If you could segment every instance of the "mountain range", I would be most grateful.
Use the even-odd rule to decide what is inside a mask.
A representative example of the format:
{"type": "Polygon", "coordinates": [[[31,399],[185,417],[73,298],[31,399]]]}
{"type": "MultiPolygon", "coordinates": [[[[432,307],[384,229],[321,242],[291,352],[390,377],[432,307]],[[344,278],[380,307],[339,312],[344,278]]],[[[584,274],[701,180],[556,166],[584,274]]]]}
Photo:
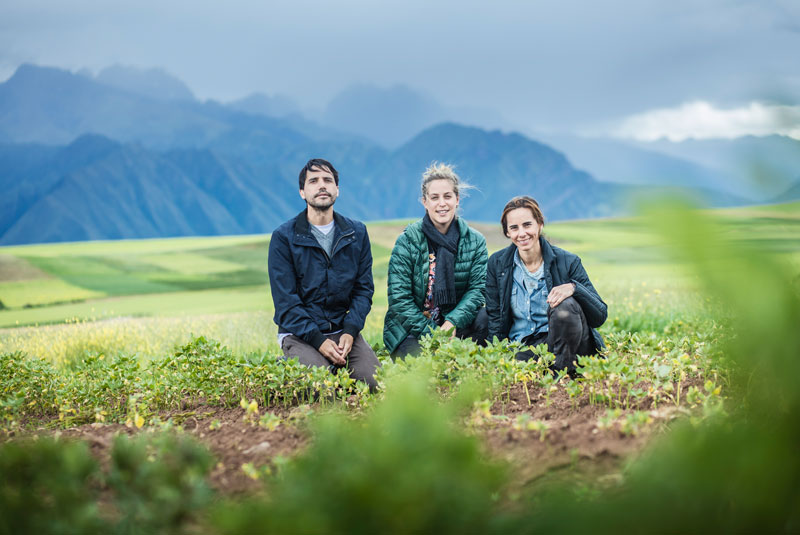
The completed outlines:
{"type": "MultiPolygon", "coordinates": [[[[138,70],[118,66],[101,71],[98,76],[24,64],[0,88],[0,186],[4,193],[0,202],[0,244],[85,240],[268,232],[304,207],[297,190],[297,173],[309,157],[325,157],[336,165],[341,177],[341,193],[336,209],[363,220],[421,217],[419,182],[422,170],[434,160],[455,163],[459,174],[476,188],[461,203],[464,218],[483,221],[495,221],[508,198],[525,193],[536,196],[549,220],[607,216],[625,213],[627,196],[659,182],[643,180],[634,185],[600,181],[587,172],[575,168],[563,153],[523,135],[436,121],[394,148],[373,139],[382,114],[404,113],[409,117],[395,129],[394,144],[413,128],[447,116],[434,102],[420,101],[406,90],[396,90],[401,106],[375,99],[364,106],[376,117],[371,123],[346,122],[342,111],[355,106],[352,96],[333,101],[317,120],[307,119],[289,98],[255,95],[226,105],[211,101],[198,102],[184,83],[159,70],[138,70]]],[[[737,204],[743,199],[705,187],[716,184],[711,176],[694,189],[709,204],[737,204]]],[[[676,156],[662,156],[678,162],[677,176],[688,176],[676,156]]]]}
{"type": "Polygon", "coordinates": [[[729,140],[709,139],[690,139],[680,142],[662,140],[654,142],[639,142],[614,139],[581,138],[573,136],[549,136],[545,138],[551,145],[567,153],[575,164],[592,172],[599,180],[630,184],[671,184],[686,187],[704,187],[732,196],[730,202],[766,202],[779,196],[800,182],[800,141],[788,137],[774,135],[765,137],[745,136],[729,140]]]}

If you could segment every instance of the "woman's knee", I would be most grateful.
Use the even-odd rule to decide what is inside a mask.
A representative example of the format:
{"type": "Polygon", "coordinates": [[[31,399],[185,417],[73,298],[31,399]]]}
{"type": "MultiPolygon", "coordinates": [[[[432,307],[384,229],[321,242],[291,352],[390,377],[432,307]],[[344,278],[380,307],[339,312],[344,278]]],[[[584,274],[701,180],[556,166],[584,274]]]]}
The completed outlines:
{"type": "Polygon", "coordinates": [[[476,329],[488,331],[488,315],[487,311],[485,307],[481,307],[478,312],[474,321],[473,324],[476,329]]]}
{"type": "Polygon", "coordinates": [[[481,339],[482,341],[486,339],[488,335],[488,314],[485,307],[481,307],[478,312],[472,326],[473,330],[477,337],[481,339]]]}
{"type": "Polygon", "coordinates": [[[421,346],[417,337],[409,334],[390,355],[393,360],[399,359],[404,360],[406,356],[418,356],[421,352],[421,346]]]}
{"type": "Polygon", "coordinates": [[[548,309],[548,320],[551,322],[555,321],[560,322],[565,322],[570,323],[576,321],[579,323],[581,322],[582,310],[578,302],[572,297],[568,297],[556,306],[548,309]]]}

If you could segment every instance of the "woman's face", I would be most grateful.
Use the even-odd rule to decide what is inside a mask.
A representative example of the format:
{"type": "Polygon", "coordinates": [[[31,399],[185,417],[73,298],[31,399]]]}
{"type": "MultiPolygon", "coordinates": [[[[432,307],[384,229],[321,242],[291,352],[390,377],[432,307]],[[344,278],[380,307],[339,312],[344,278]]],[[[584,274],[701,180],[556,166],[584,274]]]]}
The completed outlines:
{"type": "Polygon", "coordinates": [[[538,246],[538,240],[543,226],[537,222],[531,210],[527,208],[517,208],[508,212],[506,220],[507,224],[507,235],[520,251],[528,251],[538,246]]]}
{"type": "Polygon", "coordinates": [[[439,232],[445,232],[455,217],[459,199],[450,180],[444,179],[432,180],[428,185],[428,189],[426,197],[422,201],[428,215],[439,232]]]}

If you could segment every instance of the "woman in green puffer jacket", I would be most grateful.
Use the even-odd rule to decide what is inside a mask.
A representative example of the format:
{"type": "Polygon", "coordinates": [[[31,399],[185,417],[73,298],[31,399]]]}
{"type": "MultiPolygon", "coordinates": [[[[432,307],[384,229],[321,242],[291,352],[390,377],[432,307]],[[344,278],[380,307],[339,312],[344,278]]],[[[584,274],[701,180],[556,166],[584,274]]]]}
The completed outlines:
{"type": "Polygon", "coordinates": [[[433,163],[423,174],[421,201],[426,211],[424,218],[408,226],[396,241],[390,259],[388,277],[388,309],[385,319],[383,337],[385,346],[394,358],[417,354],[420,350],[419,339],[433,329],[452,330],[454,335],[463,338],[471,338],[478,343],[484,344],[488,330],[488,318],[483,305],[488,253],[485,238],[456,215],[461,192],[466,188],[450,165],[433,163]]]}

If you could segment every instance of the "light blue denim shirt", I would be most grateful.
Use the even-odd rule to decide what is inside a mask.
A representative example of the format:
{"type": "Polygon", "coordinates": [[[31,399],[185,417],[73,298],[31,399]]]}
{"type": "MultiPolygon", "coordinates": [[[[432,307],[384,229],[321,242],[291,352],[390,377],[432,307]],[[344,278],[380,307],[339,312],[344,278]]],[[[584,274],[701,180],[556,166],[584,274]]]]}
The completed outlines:
{"type": "Polygon", "coordinates": [[[511,298],[512,323],[509,335],[510,341],[518,341],[529,335],[548,331],[549,327],[547,316],[547,298],[548,292],[544,275],[544,265],[542,264],[536,272],[532,274],[526,268],[517,251],[514,256],[513,280],[511,298]]]}

